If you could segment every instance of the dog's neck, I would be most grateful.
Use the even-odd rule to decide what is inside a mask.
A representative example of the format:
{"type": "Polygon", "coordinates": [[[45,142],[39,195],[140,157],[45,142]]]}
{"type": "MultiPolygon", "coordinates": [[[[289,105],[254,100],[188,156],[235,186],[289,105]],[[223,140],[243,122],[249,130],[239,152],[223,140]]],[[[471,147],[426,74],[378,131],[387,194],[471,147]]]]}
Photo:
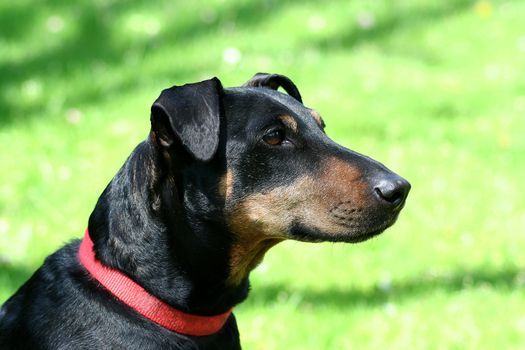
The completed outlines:
{"type": "Polygon", "coordinates": [[[136,148],[100,197],[89,221],[89,231],[94,243],[97,258],[104,264],[122,271],[138,283],[150,293],[185,312],[203,315],[212,315],[222,313],[245,299],[249,288],[247,277],[234,286],[228,283],[230,249],[232,245],[229,233],[224,231],[223,225],[209,218],[205,221],[188,211],[184,198],[180,199],[175,179],[163,177],[158,153],[151,141],[145,141],[136,148]]]}

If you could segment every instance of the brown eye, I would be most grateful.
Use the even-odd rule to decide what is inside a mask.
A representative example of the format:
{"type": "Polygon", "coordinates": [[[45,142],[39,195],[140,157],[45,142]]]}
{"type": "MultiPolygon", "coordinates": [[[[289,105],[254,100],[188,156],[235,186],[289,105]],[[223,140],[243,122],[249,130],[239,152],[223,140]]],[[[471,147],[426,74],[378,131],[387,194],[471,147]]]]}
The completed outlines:
{"type": "Polygon", "coordinates": [[[277,146],[281,144],[285,139],[285,135],[283,130],[277,129],[275,129],[270,131],[263,136],[263,140],[268,144],[273,146],[277,146]]]}

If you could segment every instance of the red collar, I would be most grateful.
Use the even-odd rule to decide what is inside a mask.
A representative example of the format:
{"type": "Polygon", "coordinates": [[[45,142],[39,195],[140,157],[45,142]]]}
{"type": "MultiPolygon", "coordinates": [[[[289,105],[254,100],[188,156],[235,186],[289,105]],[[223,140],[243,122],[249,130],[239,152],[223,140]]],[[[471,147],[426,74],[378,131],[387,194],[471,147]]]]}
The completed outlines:
{"type": "Polygon", "coordinates": [[[93,248],[93,243],[86,228],[85,235],[79,249],[79,258],[81,263],[91,275],[92,278],[96,280],[118,299],[146,318],[168,329],[182,334],[194,336],[202,336],[211,335],[219,331],[231,314],[231,310],[219,315],[213,316],[203,316],[188,314],[176,309],[152,295],[126,275],[120,271],[104,265],[95,258],[95,254],[93,248]]]}

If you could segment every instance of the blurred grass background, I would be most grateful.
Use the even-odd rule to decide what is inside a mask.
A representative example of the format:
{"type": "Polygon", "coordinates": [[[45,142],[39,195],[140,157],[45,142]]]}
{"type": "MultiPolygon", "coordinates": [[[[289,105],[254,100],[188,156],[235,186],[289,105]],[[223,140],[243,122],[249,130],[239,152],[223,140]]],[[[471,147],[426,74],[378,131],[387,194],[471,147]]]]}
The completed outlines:
{"type": "Polygon", "coordinates": [[[259,71],[288,74],[301,89],[306,105],[318,109],[326,121],[328,134],[342,144],[378,159],[411,181],[413,188],[398,224],[381,236],[361,245],[284,243],[270,251],[262,265],[252,274],[253,290],[248,301],[235,309],[245,349],[525,349],[525,120],[525,1],[412,0],[338,1],[249,0],[215,1],[34,0],[4,1],[0,3],[0,303],[7,299],[53,251],[70,239],[81,236],[97,198],[134,146],[147,136],[150,105],[164,87],[218,76],[225,86],[238,86],[259,71]]]}

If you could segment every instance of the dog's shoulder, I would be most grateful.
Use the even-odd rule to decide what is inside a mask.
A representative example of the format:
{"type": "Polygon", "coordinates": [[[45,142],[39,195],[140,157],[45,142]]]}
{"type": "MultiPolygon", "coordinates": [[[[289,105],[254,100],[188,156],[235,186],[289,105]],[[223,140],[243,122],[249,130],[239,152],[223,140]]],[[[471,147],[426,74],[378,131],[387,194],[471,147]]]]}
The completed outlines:
{"type": "MultiPolygon", "coordinates": [[[[0,310],[0,348],[4,348],[3,346],[24,348],[29,347],[41,347],[53,344],[43,344],[44,334],[48,333],[47,328],[60,317],[69,302],[75,299],[78,289],[74,284],[74,275],[81,276],[81,272],[76,259],[76,251],[80,242],[76,241],[69,244],[46,258],[45,262],[19,290],[11,298],[6,301],[0,310]],[[38,343],[34,340],[38,338],[38,343]]],[[[50,328],[59,328],[55,326],[50,328]]]]}
{"type": "MultiPolygon", "coordinates": [[[[115,348],[140,349],[196,349],[201,347],[222,349],[231,348],[231,339],[239,339],[235,319],[232,315],[220,333],[211,337],[201,337],[194,339],[172,332],[148,321],[114,298],[96,282],[92,280],[78,260],[79,241],[74,241],[46,258],[45,262],[33,275],[0,309],[0,349],[59,348],[63,346],[98,348],[107,348],[108,344],[115,348]]],[[[240,348],[238,343],[233,348],[240,348]]]]}

